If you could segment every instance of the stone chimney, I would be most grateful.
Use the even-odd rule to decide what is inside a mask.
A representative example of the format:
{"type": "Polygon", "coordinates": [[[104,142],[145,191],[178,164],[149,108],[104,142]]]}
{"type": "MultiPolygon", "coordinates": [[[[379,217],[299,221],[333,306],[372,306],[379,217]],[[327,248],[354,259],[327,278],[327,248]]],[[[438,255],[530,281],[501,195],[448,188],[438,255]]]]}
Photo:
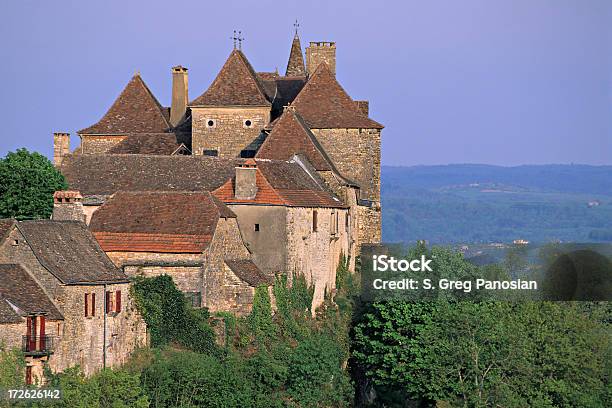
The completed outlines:
{"type": "Polygon", "coordinates": [[[257,168],[255,160],[251,159],[247,159],[247,160],[235,168],[236,173],[235,176],[235,198],[241,200],[251,200],[255,198],[258,191],[258,188],[256,182],[256,178],[257,168]]]}
{"type": "Polygon", "coordinates": [[[335,42],[310,42],[308,47],[306,49],[306,62],[308,74],[311,76],[322,62],[326,62],[335,76],[336,70],[336,47],[335,42]]]}
{"type": "Polygon", "coordinates": [[[85,214],[83,208],[82,200],[83,198],[79,191],[56,191],[53,196],[54,200],[54,204],[52,216],[52,220],[71,220],[85,222],[86,220],[85,214]]]}
{"type": "Polygon", "coordinates": [[[182,119],[186,111],[188,103],[188,79],[187,68],[186,68],[179,65],[172,68],[172,97],[170,115],[170,122],[172,126],[176,126],[182,119]]]}
{"type": "Polygon", "coordinates": [[[62,132],[54,132],[54,165],[58,168],[61,164],[63,159],[66,155],[70,154],[70,134],[62,132]]]}
{"type": "Polygon", "coordinates": [[[369,116],[369,101],[365,100],[360,100],[362,101],[354,101],[355,104],[358,110],[366,116],[369,116]]]}

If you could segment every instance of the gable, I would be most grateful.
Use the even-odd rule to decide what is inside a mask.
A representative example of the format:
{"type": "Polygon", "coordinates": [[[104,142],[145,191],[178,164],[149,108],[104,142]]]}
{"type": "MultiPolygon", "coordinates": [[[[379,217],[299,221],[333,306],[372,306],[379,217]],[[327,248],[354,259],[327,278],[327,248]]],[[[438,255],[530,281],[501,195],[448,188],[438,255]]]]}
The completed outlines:
{"type": "Polygon", "coordinates": [[[189,106],[269,106],[271,105],[266,96],[264,89],[259,81],[255,72],[249,62],[241,51],[234,49],[215,79],[208,89],[201,95],[191,102],[189,106]]]}
{"type": "Polygon", "coordinates": [[[154,96],[142,79],[139,74],[135,74],[129,82],[110,108],[100,120],[95,124],[87,128],[81,130],[77,133],[86,135],[93,134],[109,134],[114,135],[136,133],[159,133],[164,132],[171,127],[167,117],[167,113],[154,96]]]}

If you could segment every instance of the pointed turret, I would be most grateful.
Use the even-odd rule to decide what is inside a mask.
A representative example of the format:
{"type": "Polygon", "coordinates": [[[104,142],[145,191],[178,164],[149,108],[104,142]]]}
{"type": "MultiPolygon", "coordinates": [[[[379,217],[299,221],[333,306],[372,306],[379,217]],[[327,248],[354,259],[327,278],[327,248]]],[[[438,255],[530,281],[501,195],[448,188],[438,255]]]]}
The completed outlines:
{"type": "Polygon", "coordinates": [[[296,29],[296,32],[292,44],[290,54],[286,71],[286,77],[306,76],[306,70],[304,62],[304,58],[302,52],[299,36],[296,29]]]}

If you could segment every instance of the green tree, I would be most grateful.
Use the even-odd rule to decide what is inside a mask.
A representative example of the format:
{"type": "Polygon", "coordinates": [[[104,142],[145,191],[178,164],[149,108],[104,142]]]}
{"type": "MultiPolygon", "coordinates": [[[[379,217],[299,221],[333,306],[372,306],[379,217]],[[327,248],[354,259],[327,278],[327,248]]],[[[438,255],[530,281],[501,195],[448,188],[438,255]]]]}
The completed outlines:
{"type": "Polygon", "coordinates": [[[67,188],[67,184],[62,174],[56,170],[47,158],[36,152],[31,153],[24,149],[20,149],[15,152],[8,153],[6,157],[0,160],[0,218],[33,219],[44,219],[50,217],[53,209],[53,193],[58,190],[63,190],[67,188]]]}

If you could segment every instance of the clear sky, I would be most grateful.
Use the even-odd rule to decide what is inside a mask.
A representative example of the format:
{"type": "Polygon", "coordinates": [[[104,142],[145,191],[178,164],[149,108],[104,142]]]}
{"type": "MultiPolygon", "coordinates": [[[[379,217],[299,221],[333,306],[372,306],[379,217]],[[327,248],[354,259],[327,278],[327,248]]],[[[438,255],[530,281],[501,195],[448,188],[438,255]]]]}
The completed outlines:
{"type": "Polygon", "coordinates": [[[181,64],[189,68],[189,93],[192,100],[206,89],[230,53],[232,29],[241,29],[246,37],[243,50],[257,71],[285,70],[296,17],[299,21],[303,48],[310,41],[337,41],[337,78],[354,99],[369,99],[371,117],[387,126],[383,131],[383,164],[398,165],[462,163],[483,163],[504,165],[562,163],[612,164],[612,0],[551,0],[313,1],[95,1],[47,1],[5,0],[0,3],[0,118],[0,156],[21,146],[52,155],[52,131],[70,131],[73,135],[73,149],[78,144],[75,131],[95,123],[105,112],[137,69],[163,105],[169,105],[171,86],[170,66],[181,64]]]}

